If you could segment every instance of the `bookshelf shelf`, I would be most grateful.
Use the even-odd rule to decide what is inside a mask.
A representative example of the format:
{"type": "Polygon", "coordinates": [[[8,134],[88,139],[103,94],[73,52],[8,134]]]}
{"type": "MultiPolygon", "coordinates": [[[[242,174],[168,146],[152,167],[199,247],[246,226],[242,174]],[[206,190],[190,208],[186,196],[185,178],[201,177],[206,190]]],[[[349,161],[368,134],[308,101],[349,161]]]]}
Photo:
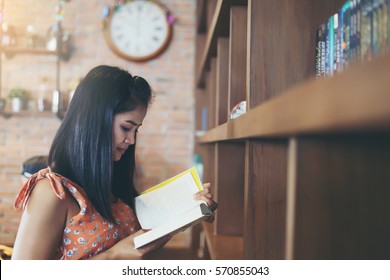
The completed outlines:
{"type": "Polygon", "coordinates": [[[379,58],[372,62],[354,67],[330,79],[316,80],[312,79],[284,92],[278,96],[252,109],[242,116],[209,130],[199,139],[199,143],[262,137],[285,137],[291,135],[314,133],[326,133],[347,131],[371,131],[376,128],[381,129],[390,129],[390,96],[388,90],[390,86],[390,55],[379,58]]]}

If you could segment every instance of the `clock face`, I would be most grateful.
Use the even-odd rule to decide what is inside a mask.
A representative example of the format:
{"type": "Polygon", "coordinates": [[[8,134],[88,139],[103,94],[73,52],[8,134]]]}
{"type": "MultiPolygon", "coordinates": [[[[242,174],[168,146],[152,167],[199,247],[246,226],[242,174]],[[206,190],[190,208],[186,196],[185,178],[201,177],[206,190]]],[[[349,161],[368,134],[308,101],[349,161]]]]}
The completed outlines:
{"type": "Polygon", "coordinates": [[[166,11],[156,3],[149,1],[133,1],[125,4],[112,14],[105,35],[111,49],[121,57],[131,60],[140,61],[149,59],[154,57],[163,51],[166,47],[171,36],[171,27],[167,20],[166,11]]]}

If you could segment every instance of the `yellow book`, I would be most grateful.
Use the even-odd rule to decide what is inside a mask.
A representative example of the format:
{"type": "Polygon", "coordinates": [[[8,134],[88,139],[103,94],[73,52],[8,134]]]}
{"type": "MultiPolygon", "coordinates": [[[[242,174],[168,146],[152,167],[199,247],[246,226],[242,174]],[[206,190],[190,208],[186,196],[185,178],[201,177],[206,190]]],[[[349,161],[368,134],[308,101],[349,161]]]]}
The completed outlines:
{"type": "Polygon", "coordinates": [[[203,187],[195,167],[193,167],[145,191],[139,196],[135,198],[135,211],[142,228],[148,231],[134,238],[135,248],[139,248],[168,234],[175,234],[203,220],[212,215],[212,211],[204,202],[194,199],[194,194],[203,189],[203,187]]]}

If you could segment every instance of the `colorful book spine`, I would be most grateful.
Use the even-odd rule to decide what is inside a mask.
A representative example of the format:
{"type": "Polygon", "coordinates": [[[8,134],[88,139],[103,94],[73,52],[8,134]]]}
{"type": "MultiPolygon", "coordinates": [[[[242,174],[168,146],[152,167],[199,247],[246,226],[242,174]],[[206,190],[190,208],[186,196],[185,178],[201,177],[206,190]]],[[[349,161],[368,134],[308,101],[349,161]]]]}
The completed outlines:
{"type": "Polygon", "coordinates": [[[361,47],[360,60],[363,61],[371,61],[372,57],[372,0],[362,0],[361,11],[361,47]]]}
{"type": "Polygon", "coordinates": [[[326,47],[327,35],[327,31],[326,24],[322,24],[320,28],[321,30],[321,47],[320,49],[321,53],[321,57],[320,74],[321,76],[325,76],[326,74],[326,47]]]}
{"type": "Polygon", "coordinates": [[[329,40],[328,23],[326,22],[322,24],[323,34],[323,44],[321,61],[322,67],[322,74],[323,76],[327,76],[329,72],[329,40]]]}
{"type": "Polygon", "coordinates": [[[318,29],[316,35],[316,76],[319,77],[323,75],[332,76],[334,73],[343,71],[348,65],[357,62],[370,61],[375,57],[384,53],[390,53],[390,0],[349,0],[344,3],[340,9],[323,24],[318,29]]]}
{"type": "Polygon", "coordinates": [[[357,0],[351,0],[350,5],[350,40],[349,51],[349,55],[348,59],[350,64],[351,63],[356,62],[356,37],[357,21],[356,6],[357,0]]]}
{"type": "Polygon", "coordinates": [[[382,4],[383,0],[373,0],[372,21],[372,55],[375,56],[379,55],[381,51],[382,39],[382,21],[383,17],[382,12],[382,4]]]}
{"type": "Polygon", "coordinates": [[[355,10],[356,8],[356,20],[355,25],[356,23],[355,48],[355,52],[356,58],[355,56],[356,61],[360,61],[361,53],[361,31],[362,11],[361,9],[362,5],[362,1],[366,1],[364,0],[357,0],[355,10]]]}
{"type": "Polygon", "coordinates": [[[326,49],[325,36],[326,29],[324,24],[323,24],[317,29],[316,34],[316,77],[319,78],[325,75],[325,60],[326,58],[325,53],[326,49]]]}
{"type": "Polygon", "coordinates": [[[379,43],[379,54],[383,54],[386,52],[386,48],[390,45],[387,43],[388,39],[387,29],[388,21],[388,11],[387,0],[380,0],[379,7],[379,16],[378,14],[379,20],[379,43]]]}
{"type": "Polygon", "coordinates": [[[334,59],[333,67],[333,71],[334,73],[338,72],[340,67],[341,47],[341,40],[340,42],[341,36],[340,22],[339,20],[340,16],[339,12],[333,15],[334,39],[334,55],[333,59],[334,59]]]}
{"type": "Polygon", "coordinates": [[[387,28],[386,26],[387,32],[386,31],[387,35],[386,34],[387,41],[387,50],[390,50],[390,0],[386,0],[385,6],[384,10],[385,9],[386,18],[387,28]]]}
{"type": "Polygon", "coordinates": [[[321,75],[321,45],[320,40],[321,42],[321,37],[320,28],[318,28],[316,32],[316,51],[315,58],[316,62],[315,67],[316,78],[319,78],[321,75]]]}
{"type": "Polygon", "coordinates": [[[327,24],[327,42],[326,49],[327,47],[326,70],[326,75],[329,76],[333,76],[334,64],[334,20],[333,16],[328,19],[327,24]]]}
{"type": "Polygon", "coordinates": [[[368,53],[367,57],[367,61],[371,61],[373,56],[373,51],[374,37],[373,39],[374,33],[374,1],[376,0],[365,0],[367,1],[368,11],[368,22],[369,28],[368,26],[369,32],[369,41],[370,39],[368,53]]]}
{"type": "Polygon", "coordinates": [[[342,71],[348,66],[349,60],[350,38],[350,13],[351,1],[348,1],[342,6],[340,16],[341,38],[340,37],[341,45],[341,55],[340,70],[342,71]]]}

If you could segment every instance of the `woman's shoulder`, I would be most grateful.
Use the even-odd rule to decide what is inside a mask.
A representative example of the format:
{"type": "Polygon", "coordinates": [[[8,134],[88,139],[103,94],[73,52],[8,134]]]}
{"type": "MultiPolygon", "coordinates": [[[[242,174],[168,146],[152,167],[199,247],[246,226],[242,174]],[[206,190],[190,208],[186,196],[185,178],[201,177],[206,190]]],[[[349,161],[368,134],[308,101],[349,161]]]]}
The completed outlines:
{"type": "Polygon", "coordinates": [[[33,190],[27,199],[26,204],[29,203],[29,208],[33,207],[36,208],[43,208],[47,211],[62,211],[60,212],[66,211],[67,207],[67,200],[63,198],[58,196],[56,191],[53,191],[53,187],[51,183],[49,178],[43,178],[36,183],[34,187],[34,192],[33,190]]]}
{"type": "Polygon", "coordinates": [[[48,199],[52,199],[54,203],[59,203],[66,198],[66,190],[63,183],[64,178],[59,175],[55,173],[51,172],[50,168],[46,168],[41,170],[30,177],[28,181],[23,185],[20,191],[15,200],[14,206],[16,210],[23,207],[24,209],[34,192],[34,197],[38,197],[44,201],[48,202],[47,198],[48,199]]]}

